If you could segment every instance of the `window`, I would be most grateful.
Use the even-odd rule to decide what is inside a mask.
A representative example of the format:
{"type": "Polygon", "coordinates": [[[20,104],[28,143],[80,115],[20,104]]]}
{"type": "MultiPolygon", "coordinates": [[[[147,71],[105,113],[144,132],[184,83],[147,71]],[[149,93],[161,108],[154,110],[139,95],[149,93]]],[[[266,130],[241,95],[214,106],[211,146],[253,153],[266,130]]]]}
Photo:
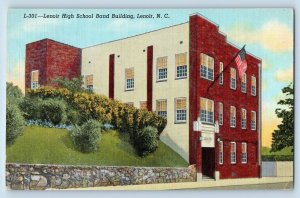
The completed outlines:
{"type": "Polygon", "coordinates": [[[230,127],[236,127],[236,108],[233,106],[231,106],[230,109],[230,127]]]}
{"type": "Polygon", "coordinates": [[[219,125],[223,125],[223,103],[219,102],[218,106],[219,104],[218,108],[219,106],[219,125]]]}
{"type": "Polygon", "coordinates": [[[220,62],[219,68],[219,72],[220,76],[219,79],[219,84],[222,85],[223,85],[223,62],[220,62]]]}
{"type": "Polygon", "coordinates": [[[165,117],[167,117],[167,100],[156,100],[156,111],[157,115],[165,117]]]}
{"type": "Polygon", "coordinates": [[[201,122],[209,123],[213,124],[214,122],[214,102],[215,101],[204,98],[200,98],[200,114],[201,122]]]}
{"type": "Polygon", "coordinates": [[[161,57],[157,58],[157,81],[162,81],[167,80],[167,57],[161,57]]]}
{"type": "Polygon", "coordinates": [[[235,68],[231,68],[230,73],[230,88],[232,89],[236,89],[236,69],[235,68]]]}
{"type": "Polygon", "coordinates": [[[147,101],[140,101],[140,109],[148,110],[147,109],[147,101]]]}
{"type": "Polygon", "coordinates": [[[185,53],[180,53],[182,54],[177,54],[175,55],[176,69],[176,76],[177,80],[179,78],[186,78],[187,76],[187,54],[185,53]]]}
{"type": "Polygon", "coordinates": [[[244,73],[242,78],[241,87],[241,91],[244,93],[246,93],[246,88],[247,90],[246,84],[247,78],[245,73],[244,73]]]}
{"type": "Polygon", "coordinates": [[[125,78],[126,82],[124,83],[126,83],[125,88],[126,92],[128,90],[133,90],[134,88],[134,69],[132,68],[128,68],[126,69],[125,70],[125,78]]]}
{"type": "Polygon", "coordinates": [[[39,86],[39,70],[35,70],[31,72],[31,89],[37,89],[39,86]]]}
{"type": "Polygon", "coordinates": [[[134,107],[134,103],[132,102],[125,102],[127,103],[123,103],[128,106],[134,107]]]}
{"type": "Polygon", "coordinates": [[[236,164],[236,143],[235,142],[231,142],[231,150],[230,154],[231,164],[236,164]]]}
{"type": "Polygon", "coordinates": [[[89,92],[93,92],[93,75],[86,75],[85,78],[85,82],[86,88],[89,92]]]}
{"type": "Polygon", "coordinates": [[[256,130],[256,112],[255,111],[251,111],[251,130],[256,130]]]}
{"type": "Polygon", "coordinates": [[[246,129],[246,116],[247,112],[245,108],[244,110],[242,107],[241,116],[241,127],[242,129],[246,129]]]}
{"type": "Polygon", "coordinates": [[[221,140],[219,143],[219,164],[223,164],[223,143],[221,140]]]}
{"type": "Polygon", "coordinates": [[[176,98],[175,101],[175,122],[178,123],[182,122],[186,122],[186,98],[176,98]]]}
{"type": "Polygon", "coordinates": [[[256,96],[256,79],[253,75],[251,78],[251,95],[256,96]]]}
{"type": "Polygon", "coordinates": [[[243,142],[242,145],[242,155],[241,162],[243,163],[247,163],[247,143],[243,142]]]}
{"type": "Polygon", "coordinates": [[[205,54],[201,53],[201,58],[200,56],[201,61],[200,72],[200,76],[205,79],[207,79],[213,81],[214,75],[214,59],[211,57],[205,54]]]}

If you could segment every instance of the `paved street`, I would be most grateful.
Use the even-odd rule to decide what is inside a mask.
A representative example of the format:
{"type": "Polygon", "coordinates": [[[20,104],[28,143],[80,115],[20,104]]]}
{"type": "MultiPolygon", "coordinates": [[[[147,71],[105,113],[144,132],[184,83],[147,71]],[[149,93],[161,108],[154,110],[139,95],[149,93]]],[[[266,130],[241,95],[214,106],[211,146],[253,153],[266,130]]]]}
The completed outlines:
{"type": "Polygon", "coordinates": [[[202,187],[194,189],[195,190],[244,190],[248,189],[265,190],[281,190],[285,189],[288,190],[292,190],[293,188],[293,182],[282,182],[284,183],[279,183],[261,184],[241,185],[228,186],[214,187],[206,187],[204,188],[202,187]]]}
{"type": "Polygon", "coordinates": [[[225,189],[223,190],[231,189],[235,190],[246,189],[258,189],[262,190],[266,189],[270,190],[271,189],[293,189],[293,177],[264,177],[262,178],[258,178],[236,179],[227,179],[215,181],[214,180],[210,181],[191,182],[181,183],[173,183],[151,184],[134,185],[122,186],[115,186],[80,188],[72,189],[73,190],[179,190],[183,189],[184,190],[212,190],[221,189],[219,190],[225,189]]]}

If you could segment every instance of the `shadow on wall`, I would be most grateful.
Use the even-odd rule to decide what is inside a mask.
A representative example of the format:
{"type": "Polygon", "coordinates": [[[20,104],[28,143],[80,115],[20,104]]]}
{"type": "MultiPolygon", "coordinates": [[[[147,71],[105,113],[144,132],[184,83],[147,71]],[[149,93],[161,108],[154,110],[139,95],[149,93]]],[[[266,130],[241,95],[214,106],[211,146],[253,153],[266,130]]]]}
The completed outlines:
{"type": "Polygon", "coordinates": [[[168,134],[161,134],[160,139],[163,142],[167,145],[177,153],[186,161],[188,162],[188,157],[189,159],[188,153],[181,148],[179,147],[178,146],[171,138],[168,134]]]}

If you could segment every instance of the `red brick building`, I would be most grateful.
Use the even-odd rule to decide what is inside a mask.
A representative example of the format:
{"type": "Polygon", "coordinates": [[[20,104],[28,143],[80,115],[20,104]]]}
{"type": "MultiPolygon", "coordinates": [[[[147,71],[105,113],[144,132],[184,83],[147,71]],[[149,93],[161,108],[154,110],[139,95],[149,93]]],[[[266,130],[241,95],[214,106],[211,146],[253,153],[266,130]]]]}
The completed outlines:
{"type": "Polygon", "coordinates": [[[26,51],[25,74],[25,88],[33,88],[45,85],[49,85],[52,84],[52,80],[57,77],[64,77],[70,79],[74,77],[80,77],[81,67],[81,49],[69,45],[54,41],[50,39],[44,39],[26,45],[26,51]]]}
{"type": "Polygon", "coordinates": [[[248,67],[245,75],[240,79],[237,74],[238,70],[233,59],[240,49],[227,41],[226,36],[220,32],[217,25],[200,15],[191,15],[188,22],[130,37],[81,49],[46,39],[28,44],[26,48],[26,87],[36,88],[33,83],[37,80],[40,86],[50,83],[52,78],[60,76],[70,78],[81,75],[85,77],[85,87],[94,91],[133,105],[139,108],[144,106],[160,115],[167,117],[168,123],[161,136],[162,140],[191,164],[195,164],[199,173],[199,179],[203,175],[217,179],[234,178],[259,177],[260,173],[261,87],[261,60],[247,52],[246,57],[248,67]],[[35,71],[38,71],[38,79],[36,79],[35,71]],[[217,79],[218,75],[224,70],[223,74],[217,79]]]}

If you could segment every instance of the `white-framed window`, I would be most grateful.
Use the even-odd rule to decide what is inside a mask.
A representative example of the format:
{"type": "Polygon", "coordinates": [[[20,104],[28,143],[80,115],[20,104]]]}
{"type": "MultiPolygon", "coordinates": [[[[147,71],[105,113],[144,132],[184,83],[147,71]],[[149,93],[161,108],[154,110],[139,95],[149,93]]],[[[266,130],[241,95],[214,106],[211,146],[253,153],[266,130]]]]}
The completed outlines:
{"type": "Polygon", "coordinates": [[[242,143],[242,151],[241,162],[243,163],[247,163],[247,143],[243,142],[242,143]]]}
{"type": "Polygon", "coordinates": [[[219,73],[220,75],[219,80],[219,84],[222,85],[223,85],[224,74],[223,71],[223,62],[220,62],[219,67],[219,73]]]}
{"type": "Polygon", "coordinates": [[[132,102],[125,102],[127,103],[123,103],[128,106],[134,107],[134,103],[132,102]]]}
{"type": "Polygon", "coordinates": [[[248,92],[247,91],[247,78],[246,73],[244,73],[242,78],[241,87],[241,91],[244,93],[248,92]]]}
{"type": "Polygon", "coordinates": [[[211,57],[205,54],[201,53],[200,56],[201,65],[200,66],[200,77],[205,79],[213,81],[214,79],[214,59],[211,57]]]}
{"type": "Polygon", "coordinates": [[[186,98],[175,98],[175,123],[179,123],[186,122],[187,113],[186,112],[186,98]]]}
{"type": "Polygon", "coordinates": [[[157,81],[163,81],[167,80],[167,76],[168,72],[167,67],[167,57],[158,57],[157,60],[157,64],[156,68],[157,72],[157,81]]]}
{"type": "Polygon", "coordinates": [[[232,106],[230,106],[230,127],[234,127],[232,128],[236,127],[236,107],[232,106]]]}
{"type": "Polygon", "coordinates": [[[161,99],[163,100],[156,100],[156,111],[157,115],[165,117],[167,117],[167,100],[165,99],[161,99]]]}
{"type": "Polygon", "coordinates": [[[147,101],[140,101],[140,109],[148,110],[147,109],[147,101]]]}
{"type": "Polygon", "coordinates": [[[202,98],[201,96],[200,101],[200,118],[201,122],[208,123],[214,124],[214,101],[206,98],[202,98]]]}
{"type": "Polygon", "coordinates": [[[90,91],[88,92],[93,92],[93,75],[91,74],[92,75],[87,75],[85,76],[85,80],[86,90],[90,91]]]}
{"type": "Polygon", "coordinates": [[[35,89],[39,88],[39,70],[33,70],[31,73],[31,89],[35,89]]]}
{"type": "Polygon", "coordinates": [[[251,111],[251,130],[256,130],[256,112],[255,111],[251,111]]]}
{"type": "Polygon", "coordinates": [[[236,89],[236,69],[234,68],[230,68],[230,88],[232,89],[236,89]]]}
{"type": "Polygon", "coordinates": [[[231,164],[236,164],[236,142],[231,142],[230,145],[230,150],[231,148],[230,155],[231,164]]]}
{"type": "Polygon", "coordinates": [[[251,94],[252,96],[256,96],[256,77],[255,76],[251,76],[251,94]]]}
{"type": "Polygon", "coordinates": [[[126,68],[125,71],[125,89],[126,91],[130,90],[134,90],[134,69],[132,68],[126,68]]]}
{"type": "Polygon", "coordinates": [[[219,164],[223,164],[223,141],[220,141],[219,144],[219,164]]]}
{"type": "Polygon", "coordinates": [[[176,72],[176,79],[185,78],[187,77],[187,53],[179,53],[181,54],[176,54],[175,56],[176,72]]]}
{"type": "Polygon", "coordinates": [[[246,109],[242,108],[241,111],[241,127],[242,129],[246,129],[246,125],[248,124],[246,122],[247,118],[246,120],[247,114],[247,113],[246,109]]]}
{"type": "Polygon", "coordinates": [[[219,102],[218,104],[219,114],[219,125],[223,125],[223,103],[219,102]]]}

